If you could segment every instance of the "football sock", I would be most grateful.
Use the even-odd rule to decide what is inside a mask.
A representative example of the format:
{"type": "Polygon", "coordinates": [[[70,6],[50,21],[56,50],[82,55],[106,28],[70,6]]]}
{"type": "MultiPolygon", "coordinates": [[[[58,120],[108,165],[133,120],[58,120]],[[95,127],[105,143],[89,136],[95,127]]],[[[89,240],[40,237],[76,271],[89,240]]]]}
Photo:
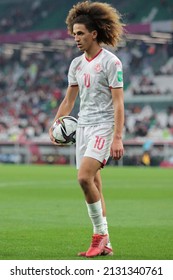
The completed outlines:
{"type": "Polygon", "coordinates": [[[105,229],[105,233],[108,234],[108,246],[111,247],[110,238],[109,237],[108,226],[107,219],[104,215],[103,217],[104,225],[105,229]]]}
{"type": "Polygon", "coordinates": [[[90,204],[89,204],[86,202],[87,207],[89,216],[92,222],[93,226],[93,233],[96,234],[106,234],[105,228],[104,221],[102,214],[102,209],[101,200],[98,201],[94,203],[90,204]]]}
{"type": "Polygon", "coordinates": [[[106,234],[108,234],[108,227],[107,218],[104,216],[103,215],[103,220],[106,234]]]}

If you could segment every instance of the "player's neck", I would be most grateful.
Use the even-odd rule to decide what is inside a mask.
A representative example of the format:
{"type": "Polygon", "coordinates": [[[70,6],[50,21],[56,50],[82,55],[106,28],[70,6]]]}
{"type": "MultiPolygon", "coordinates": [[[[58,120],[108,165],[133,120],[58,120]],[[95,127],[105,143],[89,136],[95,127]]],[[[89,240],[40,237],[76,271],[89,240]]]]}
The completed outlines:
{"type": "Polygon", "coordinates": [[[91,60],[98,55],[101,50],[102,49],[100,45],[96,45],[86,51],[85,52],[85,57],[88,59],[86,60],[91,60]]]}

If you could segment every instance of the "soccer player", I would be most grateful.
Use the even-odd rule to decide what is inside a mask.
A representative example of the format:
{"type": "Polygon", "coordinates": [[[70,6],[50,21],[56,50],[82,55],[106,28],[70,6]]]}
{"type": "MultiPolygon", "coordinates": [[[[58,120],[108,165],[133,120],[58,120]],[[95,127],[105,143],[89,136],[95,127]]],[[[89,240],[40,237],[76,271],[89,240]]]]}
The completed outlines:
{"type": "MultiPolygon", "coordinates": [[[[110,156],[118,161],[123,155],[124,151],[122,137],[124,122],[123,78],[121,61],[111,52],[101,45],[116,46],[123,36],[123,26],[119,12],[112,6],[106,3],[85,1],[78,3],[72,7],[68,14],[66,21],[69,32],[73,36],[77,46],[82,53],[80,56],[73,59],[69,68],[68,79],[68,86],[65,97],[58,109],[55,119],[65,115],[69,115],[73,109],[78,93],[80,97],[80,107],[78,117],[78,126],[76,134],[76,161],[78,172],[78,181],[83,191],[89,216],[93,226],[93,233],[91,243],[88,250],[78,253],[80,256],[93,257],[100,255],[113,255],[113,250],[110,241],[106,216],[106,210],[105,203],[102,191],[102,183],[100,171],[104,166],[110,156]]],[[[50,139],[55,143],[52,133],[52,126],[49,131],[50,139]]]]}

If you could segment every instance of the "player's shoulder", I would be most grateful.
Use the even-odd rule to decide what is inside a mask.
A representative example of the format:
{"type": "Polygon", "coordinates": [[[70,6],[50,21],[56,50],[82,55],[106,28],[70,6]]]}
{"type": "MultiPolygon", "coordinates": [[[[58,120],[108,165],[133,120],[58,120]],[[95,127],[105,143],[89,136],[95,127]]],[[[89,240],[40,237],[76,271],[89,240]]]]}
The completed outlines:
{"type": "Polygon", "coordinates": [[[103,59],[108,62],[110,63],[114,63],[119,64],[121,65],[121,61],[116,55],[116,54],[104,48],[103,49],[103,59]]]}
{"type": "Polygon", "coordinates": [[[83,60],[84,54],[83,54],[81,55],[80,55],[74,58],[73,59],[71,62],[72,65],[77,65],[83,60]]]}

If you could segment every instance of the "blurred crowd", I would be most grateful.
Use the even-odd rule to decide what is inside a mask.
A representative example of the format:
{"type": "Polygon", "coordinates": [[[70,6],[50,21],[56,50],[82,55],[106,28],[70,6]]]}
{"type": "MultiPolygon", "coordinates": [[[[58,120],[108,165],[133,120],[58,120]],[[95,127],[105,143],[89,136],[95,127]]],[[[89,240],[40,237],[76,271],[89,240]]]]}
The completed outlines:
{"type": "MultiPolygon", "coordinates": [[[[11,33],[24,32],[32,30],[37,30],[54,29],[65,28],[65,19],[68,8],[69,8],[78,2],[74,0],[67,0],[64,6],[63,1],[57,0],[26,0],[24,5],[22,0],[16,0],[11,1],[4,1],[0,2],[0,33],[11,33]],[[55,11],[61,14],[58,18],[56,13],[55,16],[55,11]],[[46,21],[46,24],[42,23],[46,21]]],[[[129,1],[125,0],[113,0],[108,2],[112,3],[120,12],[123,16],[123,20],[128,23],[139,22],[143,21],[145,18],[145,22],[151,22],[151,17],[147,18],[148,12],[146,13],[147,10],[157,10],[156,16],[156,20],[165,20],[172,19],[173,7],[172,0],[163,0],[157,1],[157,7],[155,7],[155,3],[149,2],[148,3],[144,0],[140,0],[140,7],[146,7],[146,4],[148,9],[147,9],[143,9],[143,13],[138,13],[138,5],[137,1],[133,0],[129,1]]]]}
{"type": "Polygon", "coordinates": [[[16,2],[8,4],[7,2],[4,7],[5,10],[3,14],[1,15],[0,20],[0,32],[3,33],[10,33],[23,32],[30,31],[35,25],[39,24],[40,20],[44,19],[50,15],[50,14],[54,9],[57,5],[55,5],[55,1],[52,1],[50,5],[50,1],[46,0],[44,1],[40,0],[36,0],[31,2],[27,1],[26,0],[25,5],[21,5],[21,2],[15,3],[16,2]]]}
{"type": "Polygon", "coordinates": [[[167,82],[163,84],[166,77],[172,78],[173,74],[173,43],[165,44],[147,44],[143,41],[131,40],[126,46],[120,49],[117,53],[121,59],[123,64],[124,69],[125,81],[126,85],[130,85],[128,92],[130,96],[137,95],[159,95],[168,94],[172,95],[173,88],[173,84],[168,85],[167,82]],[[159,84],[161,80],[162,85],[159,84]]]}
{"type": "MultiPolygon", "coordinates": [[[[72,47],[64,46],[65,49],[54,52],[43,52],[22,56],[22,51],[17,50],[10,56],[6,56],[2,51],[0,54],[0,141],[24,141],[28,139],[35,139],[43,141],[49,141],[48,132],[49,127],[55,115],[58,106],[64,97],[67,84],[67,74],[69,65],[73,57],[77,55],[76,47],[72,47]]],[[[173,49],[168,45],[147,45],[141,42],[135,41],[127,43],[124,47],[120,47],[115,53],[122,60],[124,68],[125,98],[130,90],[132,99],[136,96],[143,96],[142,85],[145,86],[151,85],[157,75],[172,77],[173,69],[171,62],[173,59],[173,49]],[[139,85],[133,84],[134,80],[138,81],[139,85]]],[[[169,103],[169,106],[163,106],[158,102],[159,107],[148,104],[142,104],[135,105],[135,102],[130,104],[125,104],[125,120],[124,138],[127,139],[148,137],[155,140],[156,139],[162,140],[166,139],[173,140],[173,104],[169,103]]],[[[173,96],[173,90],[166,93],[158,88],[157,93],[149,90],[144,93],[147,95],[160,96],[173,96]]],[[[76,107],[74,108],[73,115],[77,116],[79,102],[77,101],[76,107]]]]}
{"type": "Polygon", "coordinates": [[[126,119],[125,124],[126,122],[125,138],[128,139],[134,138],[141,139],[151,139],[154,141],[173,140],[173,104],[171,107],[171,105],[166,109],[158,110],[154,110],[151,105],[146,105],[142,107],[138,106],[131,106],[131,105],[125,109],[125,115],[126,119]]]}

